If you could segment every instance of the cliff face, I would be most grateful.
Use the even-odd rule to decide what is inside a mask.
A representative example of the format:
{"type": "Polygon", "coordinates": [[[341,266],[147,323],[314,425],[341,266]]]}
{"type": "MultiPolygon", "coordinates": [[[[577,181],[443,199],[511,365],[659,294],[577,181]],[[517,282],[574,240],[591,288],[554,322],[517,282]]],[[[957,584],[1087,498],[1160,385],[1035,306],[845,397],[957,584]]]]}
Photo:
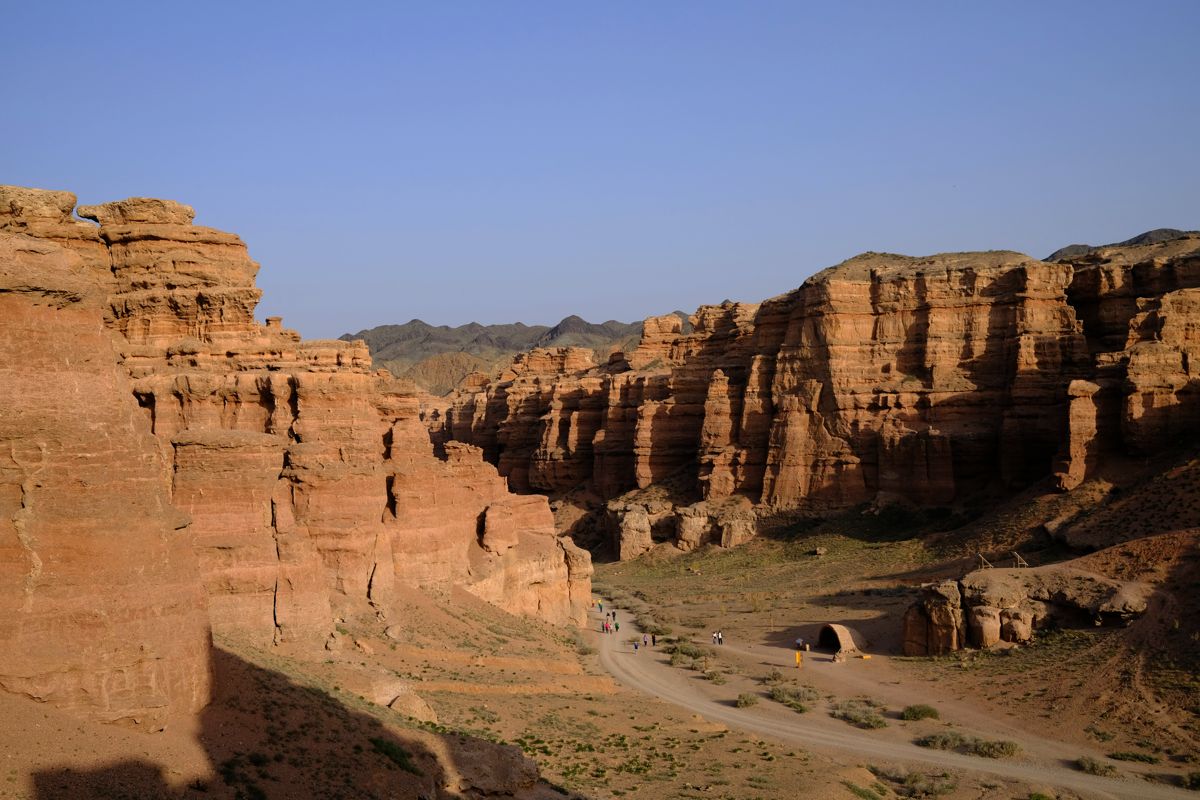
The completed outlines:
{"type": "Polygon", "coordinates": [[[336,616],[365,610],[388,617],[405,613],[391,601],[397,583],[440,590],[457,584],[507,609],[558,623],[582,621],[590,593],[590,559],[556,535],[546,500],[509,495],[504,480],[470,448],[450,447],[439,458],[420,419],[419,392],[372,366],[362,342],[304,341],[274,318],[261,325],[254,320],[257,268],[238,236],[192,225],[193,209],[174,202],[139,198],[78,209],[94,225],[71,218],[75,197],[67,193],[0,187],[0,301],[4,307],[0,434],[0,525],[12,528],[0,550],[0,594],[14,607],[0,628],[0,646],[17,657],[0,660],[0,685],[116,714],[204,703],[208,628],[258,641],[325,640],[336,616]]]}
{"type": "Polygon", "coordinates": [[[159,728],[173,712],[194,712],[207,701],[209,687],[208,622],[194,554],[185,531],[186,517],[170,505],[169,474],[144,418],[132,400],[131,387],[103,321],[104,292],[83,258],[49,241],[20,235],[0,235],[0,484],[0,688],[108,720],[159,728]]]}
{"type": "MultiPolygon", "coordinates": [[[[986,487],[1018,488],[1054,474],[1064,490],[1078,485],[1105,451],[1153,453],[1193,426],[1199,409],[1192,357],[1200,282],[1200,236],[1190,235],[1170,242],[1093,250],[1072,260],[1049,263],[1011,252],[947,254],[920,259],[868,253],[820,273],[789,294],[754,305],[731,303],[698,309],[685,336],[676,317],[651,318],[635,352],[592,367],[573,351],[535,352],[494,380],[468,384],[427,420],[439,435],[477,444],[517,490],[560,493],[582,484],[606,499],[668,481],[683,482],[703,505],[675,515],[679,541],[692,542],[711,510],[732,496],[745,496],[760,509],[838,508],[869,501],[945,505],[986,487]]],[[[645,540],[641,526],[631,526],[629,536],[645,540]]]]}

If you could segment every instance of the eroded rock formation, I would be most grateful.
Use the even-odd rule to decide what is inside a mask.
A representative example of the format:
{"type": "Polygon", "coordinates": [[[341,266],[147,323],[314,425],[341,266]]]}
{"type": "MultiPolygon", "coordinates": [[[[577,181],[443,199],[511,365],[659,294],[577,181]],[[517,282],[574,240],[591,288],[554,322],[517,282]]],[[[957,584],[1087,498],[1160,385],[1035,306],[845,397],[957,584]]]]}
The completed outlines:
{"type": "Polygon", "coordinates": [[[1144,583],[1119,581],[1072,567],[1068,564],[1034,568],[1014,569],[982,569],[968,574],[959,581],[949,580],[923,588],[923,597],[907,610],[903,622],[903,650],[906,655],[938,655],[967,647],[988,648],[1001,642],[1024,643],[1033,638],[1035,630],[1051,625],[1064,627],[1124,623],[1145,612],[1152,588],[1144,583]]]}
{"type": "Polygon", "coordinates": [[[138,198],[78,209],[93,225],[70,217],[76,199],[70,194],[0,186],[0,370],[0,529],[0,595],[12,606],[0,628],[0,686],[111,716],[153,717],[174,707],[192,708],[206,699],[208,628],[265,644],[283,640],[323,642],[337,617],[365,611],[386,617],[405,613],[391,598],[398,583],[439,590],[458,585],[506,609],[561,624],[582,620],[590,592],[590,558],[556,533],[546,498],[511,496],[504,480],[476,449],[452,443],[436,456],[420,412],[420,392],[373,366],[362,342],[303,341],[276,318],[255,322],[257,266],[237,236],[192,224],[193,209],[175,202],[138,198]]]}
{"type": "MultiPolygon", "coordinates": [[[[1053,264],[1010,252],[948,254],[921,258],[867,253],[815,275],[797,290],[756,305],[732,303],[699,308],[686,335],[678,317],[650,318],[636,351],[594,367],[561,351],[533,353],[489,382],[474,381],[427,418],[437,435],[478,445],[516,490],[561,494],[583,485],[605,501],[670,481],[687,486],[681,506],[743,496],[761,511],[843,508],[870,502],[946,506],[984,490],[1012,490],[1054,476],[1065,491],[1085,480],[1107,452],[1154,453],[1194,430],[1200,414],[1195,352],[1200,306],[1200,236],[1192,234],[1164,243],[1098,249],[1053,264]]],[[[690,511],[678,542],[690,548],[706,529],[690,511]]],[[[645,550],[645,533],[635,513],[631,518],[629,554],[645,550]]]]}

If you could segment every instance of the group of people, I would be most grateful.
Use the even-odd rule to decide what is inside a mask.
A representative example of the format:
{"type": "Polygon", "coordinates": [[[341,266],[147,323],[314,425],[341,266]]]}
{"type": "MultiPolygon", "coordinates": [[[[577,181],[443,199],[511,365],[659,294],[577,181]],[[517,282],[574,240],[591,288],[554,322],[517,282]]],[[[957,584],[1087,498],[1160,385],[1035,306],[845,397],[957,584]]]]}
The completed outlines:
{"type": "MultiPolygon", "coordinates": [[[[592,608],[598,609],[600,613],[604,613],[604,619],[602,623],[601,631],[606,634],[612,634],[619,633],[620,627],[616,610],[612,610],[608,612],[604,612],[604,606],[602,601],[592,601],[592,608]]],[[[643,633],[640,644],[635,638],[633,641],[633,648],[635,653],[639,650],[639,643],[642,648],[657,647],[657,635],[643,633]]]]}
{"type": "Polygon", "coordinates": [[[712,633],[712,643],[715,645],[723,645],[723,631],[718,630],[712,633]]]}

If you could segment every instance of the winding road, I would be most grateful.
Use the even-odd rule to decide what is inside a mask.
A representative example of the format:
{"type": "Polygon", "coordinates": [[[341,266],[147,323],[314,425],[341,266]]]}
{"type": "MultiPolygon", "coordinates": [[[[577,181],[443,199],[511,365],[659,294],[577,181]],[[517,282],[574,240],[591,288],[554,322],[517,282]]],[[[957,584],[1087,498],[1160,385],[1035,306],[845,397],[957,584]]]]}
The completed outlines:
{"type": "MultiPolygon", "coordinates": [[[[1094,797],[1118,800],[1184,800],[1197,797],[1193,792],[1135,779],[1106,778],[1087,774],[1062,765],[1064,759],[1046,760],[1047,753],[1062,752],[1062,747],[1024,737],[1026,752],[1042,756],[1042,760],[996,760],[919,747],[911,743],[886,737],[881,731],[861,731],[821,713],[798,714],[769,701],[749,708],[737,708],[730,700],[714,697],[714,686],[693,673],[671,667],[663,652],[642,648],[636,654],[627,640],[640,633],[627,615],[621,613],[622,633],[613,635],[595,634],[600,663],[619,683],[668,702],[726,726],[814,750],[849,754],[868,760],[880,760],[930,765],[942,769],[997,776],[1037,786],[1056,786],[1094,797]]],[[[786,649],[756,646],[773,663],[792,656],[786,649]]],[[[594,610],[591,615],[593,633],[599,629],[603,616],[594,610]]]]}

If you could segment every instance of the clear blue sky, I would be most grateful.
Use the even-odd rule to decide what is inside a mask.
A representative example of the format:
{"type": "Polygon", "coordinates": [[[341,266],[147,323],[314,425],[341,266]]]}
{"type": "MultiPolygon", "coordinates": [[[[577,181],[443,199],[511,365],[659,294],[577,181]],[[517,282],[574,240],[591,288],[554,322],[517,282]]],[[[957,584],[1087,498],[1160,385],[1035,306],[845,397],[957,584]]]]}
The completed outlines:
{"type": "Polygon", "coordinates": [[[308,337],[327,336],[416,317],[435,323],[554,322],[567,314],[627,320],[729,298],[755,301],[793,288],[817,270],[867,249],[919,254],[958,249],[1013,248],[1041,256],[1068,242],[1111,242],[1154,227],[1200,227],[1200,2],[689,2],[155,3],[39,2],[6,2],[0,36],[4,112],[0,130],[0,182],[73,190],[87,203],[148,194],[194,204],[200,223],[240,233],[262,265],[260,315],[278,314],[308,337]]]}

